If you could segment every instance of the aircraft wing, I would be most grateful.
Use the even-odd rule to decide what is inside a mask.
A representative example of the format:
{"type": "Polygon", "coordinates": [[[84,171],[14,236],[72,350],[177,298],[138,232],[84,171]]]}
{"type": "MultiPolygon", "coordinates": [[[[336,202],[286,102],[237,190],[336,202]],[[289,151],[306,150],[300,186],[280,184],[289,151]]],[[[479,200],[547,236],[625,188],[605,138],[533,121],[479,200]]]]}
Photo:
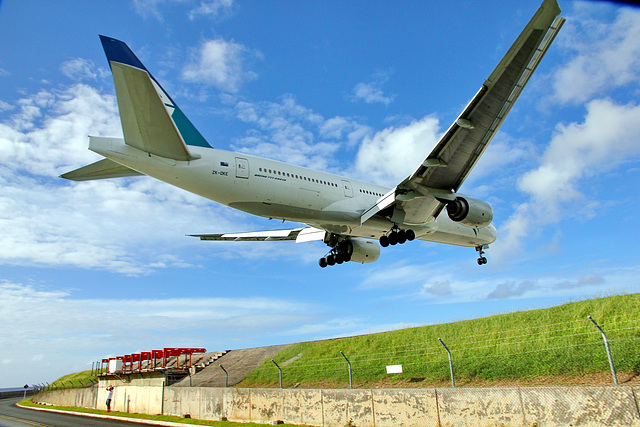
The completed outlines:
{"type": "Polygon", "coordinates": [[[249,232],[218,234],[210,234],[188,235],[191,237],[198,237],[202,240],[225,241],[290,241],[294,240],[298,243],[316,240],[323,240],[325,236],[325,231],[311,227],[301,228],[281,230],[276,230],[249,232]]]}
{"type": "Polygon", "coordinates": [[[414,172],[361,216],[361,224],[378,213],[392,207],[401,208],[393,210],[394,222],[409,224],[423,224],[436,218],[445,206],[444,202],[451,199],[451,194],[457,192],[489,144],[557,34],[566,19],[559,17],[560,9],[556,0],[545,0],[538,10],[500,62],[467,106],[442,137],[434,149],[414,172]]]}

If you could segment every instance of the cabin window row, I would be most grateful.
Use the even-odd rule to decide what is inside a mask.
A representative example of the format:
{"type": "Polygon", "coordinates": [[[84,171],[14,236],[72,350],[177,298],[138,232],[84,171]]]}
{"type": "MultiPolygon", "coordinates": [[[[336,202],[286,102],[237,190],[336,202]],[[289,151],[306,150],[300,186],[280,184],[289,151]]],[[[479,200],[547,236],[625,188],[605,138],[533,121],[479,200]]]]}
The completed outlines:
{"type": "Polygon", "coordinates": [[[366,194],[373,195],[380,197],[384,196],[383,195],[383,194],[371,191],[360,189],[360,193],[366,194]]]}
{"type": "Polygon", "coordinates": [[[338,187],[337,184],[325,181],[294,174],[263,168],[260,167],[258,171],[266,173],[279,176],[292,178],[325,185],[334,187],[338,187]]]}

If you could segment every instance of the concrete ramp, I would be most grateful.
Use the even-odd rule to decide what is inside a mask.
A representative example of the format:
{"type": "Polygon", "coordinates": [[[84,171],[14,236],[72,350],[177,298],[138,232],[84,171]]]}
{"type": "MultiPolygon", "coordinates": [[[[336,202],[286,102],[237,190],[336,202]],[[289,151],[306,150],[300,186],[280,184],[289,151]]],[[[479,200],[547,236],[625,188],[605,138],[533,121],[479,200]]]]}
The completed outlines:
{"type": "MultiPolygon", "coordinates": [[[[191,384],[189,376],[171,386],[174,387],[218,387],[225,387],[225,373],[220,367],[221,364],[229,374],[228,387],[234,386],[240,382],[267,359],[273,358],[276,354],[289,345],[277,345],[273,346],[236,350],[230,351],[198,372],[191,376],[191,384]]],[[[202,359],[207,359],[208,354],[204,354],[202,359]]]]}

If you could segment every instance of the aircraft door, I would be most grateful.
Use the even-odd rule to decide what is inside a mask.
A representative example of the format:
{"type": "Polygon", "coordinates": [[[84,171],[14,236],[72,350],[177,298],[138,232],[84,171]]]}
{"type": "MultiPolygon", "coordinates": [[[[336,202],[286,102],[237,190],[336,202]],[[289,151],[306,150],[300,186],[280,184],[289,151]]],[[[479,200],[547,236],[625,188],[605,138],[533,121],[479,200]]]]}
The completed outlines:
{"type": "Polygon", "coordinates": [[[242,158],[236,157],[236,178],[241,178],[248,179],[249,177],[249,163],[247,159],[246,158],[242,158]]]}
{"type": "Polygon", "coordinates": [[[353,190],[351,185],[349,181],[345,180],[342,180],[342,183],[344,190],[345,197],[353,198],[353,190]]]}

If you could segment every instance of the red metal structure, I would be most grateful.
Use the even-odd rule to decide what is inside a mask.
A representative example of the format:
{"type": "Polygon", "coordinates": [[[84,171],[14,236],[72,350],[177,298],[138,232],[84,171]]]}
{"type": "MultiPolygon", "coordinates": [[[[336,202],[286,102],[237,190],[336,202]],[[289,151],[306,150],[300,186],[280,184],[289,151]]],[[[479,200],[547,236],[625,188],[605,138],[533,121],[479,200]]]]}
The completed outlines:
{"type": "Polygon", "coordinates": [[[191,368],[192,354],[197,353],[206,353],[206,349],[202,348],[164,348],[165,358],[175,356],[176,358],[176,368],[180,367],[179,366],[179,356],[183,355],[187,355],[189,356],[187,368],[191,368]]]}
{"type": "Polygon", "coordinates": [[[169,357],[176,357],[175,369],[180,369],[179,357],[183,355],[188,356],[187,360],[185,356],[186,369],[191,368],[192,364],[192,354],[206,353],[206,348],[165,348],[161,350],[153,350],[146,352],[137,353],[121,356],[102,359],[103,366],[106,362],[107,368],[111,360],[119,359],[123,361],[123,372],[132,372],[136,370],[140,373],[143,369],[143,361],[149,361],[148,366],[144,369],[154,371],[161,370],[165,370],[170,368],[167,364],[169,357]],[[156,362],[161,359],[163,363],[156,362]],[[137,362],[137,366],[133,365],[137,362]]]}

